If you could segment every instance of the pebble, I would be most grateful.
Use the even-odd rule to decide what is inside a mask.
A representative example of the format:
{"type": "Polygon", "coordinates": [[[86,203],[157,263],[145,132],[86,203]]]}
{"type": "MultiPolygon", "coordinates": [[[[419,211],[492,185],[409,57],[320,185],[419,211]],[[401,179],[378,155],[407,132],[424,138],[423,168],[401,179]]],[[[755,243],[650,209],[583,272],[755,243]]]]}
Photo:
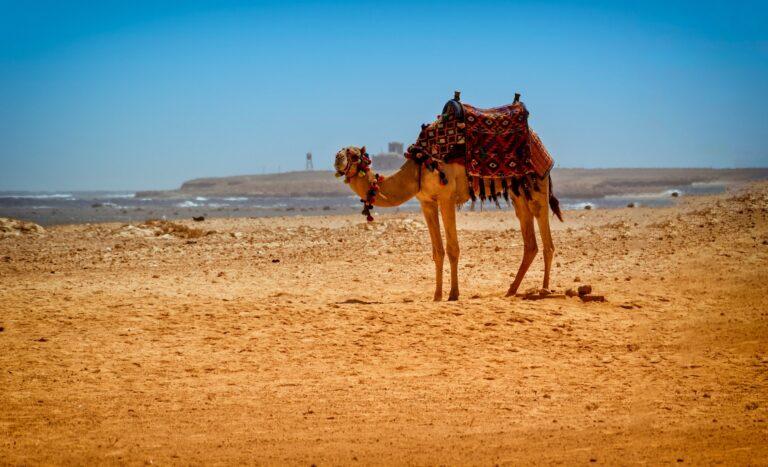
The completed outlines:
{"type": "Polygon", "coordinates": [[[592,293],[592,286],[590,285],[583,285],[578,287],[578,295],[581,296],[588,295],[592,293]]]}

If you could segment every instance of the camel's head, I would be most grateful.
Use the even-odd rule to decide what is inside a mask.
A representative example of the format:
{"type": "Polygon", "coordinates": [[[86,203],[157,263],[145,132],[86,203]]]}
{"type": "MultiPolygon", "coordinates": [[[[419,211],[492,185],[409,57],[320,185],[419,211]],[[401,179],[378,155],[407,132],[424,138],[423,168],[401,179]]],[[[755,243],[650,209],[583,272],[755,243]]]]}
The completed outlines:
{"type": "Polygon", "coordinates": [[[337,177],[345,177],[345,182],[348,183],[350,179],[356,175],[365,176],[368,172],[371,162],[369,155],[367,154],[365,146],[359,148],[354,146],[350,146],[342,149],[336,154],[334,166],[337,177]]]}

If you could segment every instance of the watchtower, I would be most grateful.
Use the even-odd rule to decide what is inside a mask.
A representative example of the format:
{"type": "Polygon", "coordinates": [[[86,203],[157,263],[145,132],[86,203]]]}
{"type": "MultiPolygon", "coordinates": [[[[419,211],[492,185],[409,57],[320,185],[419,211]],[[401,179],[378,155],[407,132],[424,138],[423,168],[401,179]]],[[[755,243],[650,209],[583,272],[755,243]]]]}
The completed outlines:
{"type": "Polygon", "coordinates": [[[313,170],[313,165],[312,154],[313,153],[310,152],[306,153],[306,170],[309,171],[313,170]]]}

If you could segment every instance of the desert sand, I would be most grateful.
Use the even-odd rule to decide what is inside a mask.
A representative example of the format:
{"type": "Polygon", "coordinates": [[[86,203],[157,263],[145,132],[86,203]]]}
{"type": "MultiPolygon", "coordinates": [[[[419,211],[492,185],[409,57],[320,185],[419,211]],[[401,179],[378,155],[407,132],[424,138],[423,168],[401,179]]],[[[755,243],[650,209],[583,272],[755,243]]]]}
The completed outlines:
{"type": "MultiPolygon", "coordinates": [[[[513,211],[460,212],[460,301],[432,303],[433,267],[426,228],[419,214],[378,211],[376,222],[367,225],[360,215],[208,220],[175,230],[163,224],[127,226],[116,224],[58,226],[0,238],[0,463],[15,464],[427,464],[715,464],[768,464],[768,183],[718,196],[687,198],[670,207],[565,212],[566,223],[552,223],[557,248],[552,283],[557,291],[588,284],[608,301],[586,303],[575,297],[534,301],[503,297],[521,258],[522,243],[513,211]]],[[[539,255],[522,287],[539,288],[543,269],[539,255]]]]}

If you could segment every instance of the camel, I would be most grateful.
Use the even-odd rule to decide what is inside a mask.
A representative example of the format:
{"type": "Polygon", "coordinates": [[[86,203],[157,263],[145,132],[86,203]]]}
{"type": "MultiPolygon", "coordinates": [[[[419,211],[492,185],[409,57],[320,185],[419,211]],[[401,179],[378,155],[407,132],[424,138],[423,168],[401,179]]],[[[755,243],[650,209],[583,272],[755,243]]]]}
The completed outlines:
{"type": "MultiPolygon", "coordinates": [[[[350,188],[364,200],[371,199],[371,193],[376,194],[370,204],[381,208],[398,206],[414,197],[418,199],[430,234],[436,281],[434,301],[442,300],[444,258],[447,252],[451,273],[448,300],[453,301],[459,299],[458,266],[460,249],[456,226],[456,209],[470,199],[467,171],[462,163],[442,163],[439,171],[422,170],[422,166],[409,158],[397,172],[385,178],[373,174],[364,163],[368,158],[364,147],[351,146],[342,149],[336,155],[334,166],[337,176],[344,177],[350,188]],[[444,249],[440,226],[440,215],[443,219],[446,241],[444,249]],[[446,177],[441,181],[442,173],[446,177]]],[[[518,195],[510,193],[510,200],[519,221],[524,244],[523,256],[516,275],[506,294],[511,297],[516,294],[538,250],[534,227],[534,217],[538,224],[543,248],[544,268],[543,289],[549,289],[551,267],[555,249],[550,231],[549,218],[550,206],[554,214],[562,221],[558,202],[552,193],[552,179],[547,175],[537,190],[530,190],[530,200],[522,192],[518,195]]]]}

